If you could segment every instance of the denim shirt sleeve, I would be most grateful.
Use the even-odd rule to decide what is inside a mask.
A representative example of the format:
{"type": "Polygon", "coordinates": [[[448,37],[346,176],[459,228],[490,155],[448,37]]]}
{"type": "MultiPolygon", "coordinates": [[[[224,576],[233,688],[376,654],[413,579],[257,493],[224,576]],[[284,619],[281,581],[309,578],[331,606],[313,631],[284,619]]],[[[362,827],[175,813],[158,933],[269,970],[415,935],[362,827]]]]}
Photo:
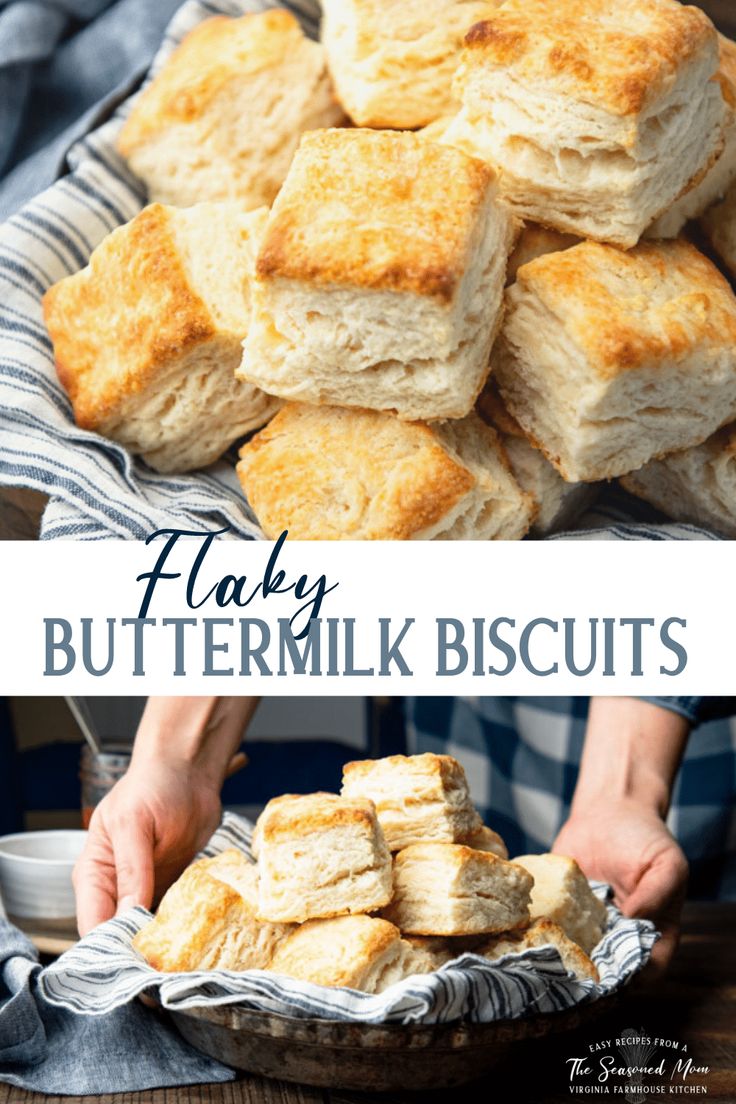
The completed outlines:
{"type": "Polygon", "coordinates": [[[709,720],[726,718],[736,714],[736,697],[688,697],[644,696],[639,699],[662,707],[683,716],[694,727],[709,720]]]}

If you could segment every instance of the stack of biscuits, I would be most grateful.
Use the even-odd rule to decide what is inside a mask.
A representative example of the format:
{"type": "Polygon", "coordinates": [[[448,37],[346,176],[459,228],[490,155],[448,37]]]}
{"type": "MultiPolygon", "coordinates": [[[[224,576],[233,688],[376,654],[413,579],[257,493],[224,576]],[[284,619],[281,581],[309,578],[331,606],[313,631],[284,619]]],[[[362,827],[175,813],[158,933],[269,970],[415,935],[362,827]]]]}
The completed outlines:
{"type": "Polygon", "coordinates": [[[310,539],[514,539],[551,532],[574,521],[603,481],[615,479],[669,515],[736,536],[736,298],[723,270],[736,277],[736,49],[698,8],[667,0],[405,0],[324,0],[320,43],[309,41],[286,10],[210,19],[190,33],[135,102],[119,136],[118,149],[147,192],[150,206],[99,244],[85,269],[53,285],[44,300],[58,370],[79,425],[118,440],[160,472],[183,472],[213,463],[235,440],[260,429],[241,449],[237,475],[265,535],[310,539]]]}
{"type": "Polygon", "coordinates": [[[492,960],[539,946],[556,946],[567,972],[578,979],[599,979],[589,954],[602,936],[607,914],[574,860],[556,855],[523,856],[511,863],[501,836],[482,824],[472,804],[462,766],[450,756],[430,754],[353,762],[345,767],[341,794],[284,795],[269,802],[256,825],[252,848],[256,861],[234,849],[194,862],[164,896],[155,917],[134,937],[134,948],[158,971],[262,969],[318,984],[376,993],[410,975],[430,973],[468,951],[492,960]]]}

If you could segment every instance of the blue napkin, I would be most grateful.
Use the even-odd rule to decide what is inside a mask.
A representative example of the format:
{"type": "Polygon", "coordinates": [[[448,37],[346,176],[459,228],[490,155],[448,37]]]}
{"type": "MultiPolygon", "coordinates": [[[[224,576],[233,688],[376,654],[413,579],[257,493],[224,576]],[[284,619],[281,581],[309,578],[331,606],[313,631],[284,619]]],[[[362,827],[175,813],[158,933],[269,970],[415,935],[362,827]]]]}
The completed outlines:
{"type": "Polygon", "coordinates": [[[194,1051],[162,1016],[135,1001],[103,1016],[80,1015],[52,1005],[43,998],[38,987],[39,964],[35,948],[19,930],[0,917],[0,1080],[24,1089],[48,1094],[91,1095],[145,1090],[160,1087],[230,1081],[236,1076],[233,1070],[194,1051]]]}
{"type": "Polygon", "coordinates": [[[63,168],[67,149],[132,89],[146,71],[179,0],[0,0],[0,222],[33,196],[53,183],[63,168]]]}

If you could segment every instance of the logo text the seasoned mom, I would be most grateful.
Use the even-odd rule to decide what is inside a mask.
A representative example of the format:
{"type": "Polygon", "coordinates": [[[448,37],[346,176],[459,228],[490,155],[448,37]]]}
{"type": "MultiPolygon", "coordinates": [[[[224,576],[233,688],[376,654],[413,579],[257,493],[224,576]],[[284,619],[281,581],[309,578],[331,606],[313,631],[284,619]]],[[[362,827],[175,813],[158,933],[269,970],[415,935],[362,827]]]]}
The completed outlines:
{"type": "Polygon", "coordinates": [[[705,1081],[710,1067],[698,1063],[688,1052],[687,1044],[676,1040],[626,1032],[622,1032],[619,1038],[590,1043],[587,1055],[570,1057],[565,1060],[568,1072],[570,1093],[584,1095],[617,1095],[630,1102],[641,1102],[652,1097],[668,1098],[678,1095],[708,1095],[705,1081]]]}

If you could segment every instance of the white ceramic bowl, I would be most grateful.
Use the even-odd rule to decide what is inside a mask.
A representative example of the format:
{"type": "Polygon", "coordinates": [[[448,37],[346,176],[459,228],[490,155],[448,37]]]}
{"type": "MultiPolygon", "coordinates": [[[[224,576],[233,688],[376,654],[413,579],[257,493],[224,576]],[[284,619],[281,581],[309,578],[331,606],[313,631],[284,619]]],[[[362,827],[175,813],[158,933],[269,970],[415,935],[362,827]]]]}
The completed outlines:
{"type": "Polygon", "coordinates": [[[50,830],[18,833],[0,837],[0,893],[7,917],[26,929],[36,926],[43,929],[75,931],[75,902],[72,881],[73,867],[84,846],[87,833],[81,830],[50,830]]]}

